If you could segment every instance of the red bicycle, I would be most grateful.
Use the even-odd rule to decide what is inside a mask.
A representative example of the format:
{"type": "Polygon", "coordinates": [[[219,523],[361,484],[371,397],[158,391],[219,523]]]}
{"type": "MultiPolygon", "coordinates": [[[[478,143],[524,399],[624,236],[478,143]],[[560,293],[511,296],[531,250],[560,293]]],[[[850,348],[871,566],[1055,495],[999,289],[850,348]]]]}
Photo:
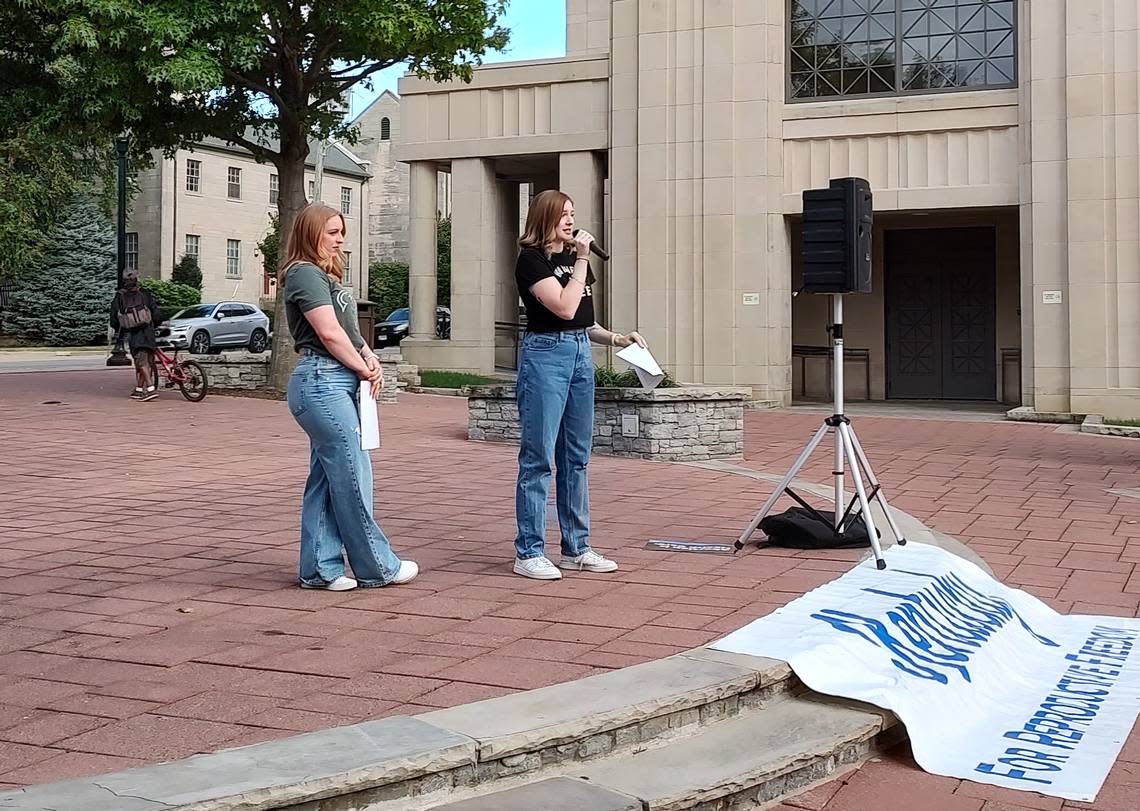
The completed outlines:
{"type": "Polygon", "coordinates": [[[165,388],[170,389],[177,385],[185,398],[192,402],[200,402],[208,392],[208,380],[205,370],[198,362],[190,360],[179,360],[177,348],[172,358],[159,347],[153,354],[155,362],[152,367],[156,382],[159,378],[165,381],[165,388]]]}

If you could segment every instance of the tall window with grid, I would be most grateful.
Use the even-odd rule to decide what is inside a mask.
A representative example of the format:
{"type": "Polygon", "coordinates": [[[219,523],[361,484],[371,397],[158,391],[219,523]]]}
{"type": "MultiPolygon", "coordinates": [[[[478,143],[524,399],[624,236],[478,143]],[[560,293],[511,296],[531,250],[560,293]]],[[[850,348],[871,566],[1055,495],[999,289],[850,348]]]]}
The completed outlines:
{"type": "Polygon", "coordinates": [[[1016,0],[789,0],[789,98],[796,100],[849,96],[905,94],[960,89],[1016,87],[1016,0]]]}
{"type": "Polygon", "coordinates": [[[271,174],[269,181],[269,203],[272,205],[277,205],[279,200],[279,176],[276,174],[271,174]]]}
{"type": "Polygon", "coordinates": [[[125,270],[138,272],[139,267],[139,236],[137,232],[129,232],[125,234],[125,270]]]}
{"type": "Polygon", "coordinates": [[[185,186],[187,192],[200,193],[201,189],[201,161],[189,159],[186,162],[186,173],[185,186]]]}
{"type": "Polygon", "coordinates": [[[315,198],[315,181],[311,179],[308,182],[308,199],[311,203],[315,198]]]}
{"type": "Polygon", "coordinates": [[[184,255],[192,257],[200,262],[200,235],[194,234],[185,234],[185,246],[184,255]]]}
{"type": "Polygon", "coordinates": [[[352,187],[341,187],[340,194],[340,209],[342,214],[346,216],[351,215],[352,205],[352,187]]]}
{"type": "Polygon", "coordinates": [[[241,199],[241,169],[237,167],[228,167],[227,174],[227,196],[231,199],[241,199]]]}
{"type": "Polygon", "coordinates": [[[241,240],[227,239],[227,255],[226,276],[229,278],[241,278],[241,240]]]}
{"type": "Polygon", "coordinates": [[[342,284],[350,287],[353,283],[352,257],[352,252],[345,251],[344,254],[345,261],[342,284]]]}

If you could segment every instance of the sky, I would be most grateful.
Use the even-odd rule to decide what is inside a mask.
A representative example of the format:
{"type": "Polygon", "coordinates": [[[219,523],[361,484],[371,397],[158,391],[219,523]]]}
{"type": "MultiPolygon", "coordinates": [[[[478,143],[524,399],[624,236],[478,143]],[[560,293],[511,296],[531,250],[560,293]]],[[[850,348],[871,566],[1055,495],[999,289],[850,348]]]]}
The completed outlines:
{"type": "MultiPolygon", "coordinates": [[[[485,63],[558,57],[565,55],[565,3],[561,0],[510,0],[503,23],[511,32],[510,41],[505,52],[488,54],[485,58],[485,63]]],[[[358,86],[354,88],[350,114],[350,119],[361,112],[385,90],[397,91],[397,81],[405,72],[405,66],[397,65],[376,75],[372,90],[358,86]]]]}

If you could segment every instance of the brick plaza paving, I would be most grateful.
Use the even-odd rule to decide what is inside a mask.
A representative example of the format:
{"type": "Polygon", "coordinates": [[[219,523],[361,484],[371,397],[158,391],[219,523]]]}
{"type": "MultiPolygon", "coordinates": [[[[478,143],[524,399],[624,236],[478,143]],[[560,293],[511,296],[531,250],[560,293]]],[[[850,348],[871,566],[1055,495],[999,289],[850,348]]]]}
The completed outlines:
{"type": "MultiPolygon", "coordinates": [[[[534,582],[511,575],[515,447],[466,441],[464,399],[410,394],[381,410],[383,447],[375,456],[377,512],[398,553],[419,561],[424,573],[410,586],[337,593],[302,591],[295,586],[299,502],[307,467],[307,442],[281,402],[217,396],[195,405],[170,392],[152,404],[130,402],[130,370],[0,375],[0,789],[103,772],[395,714],[410,714],[578,678],[703,645],[846,571],[861,553],[748,549],[741,557],[665,554],[642,549],[653,538],[733,541],[772,486],[731,472],[597,456],[591,464],[593,543],[623,566],[615,575],[568,574],[561,582],[534,582]]],[[[1027,589],[1061,611],[1137,616],[1140,590],[1140,443],[1078,434],[1072,427],[877,416],[857,418],[859,435],[895,506],[970,544],[1006,583],[1027,589]]],[[[833,811],[1140,809],[1140,735],[1135,730],[1095,804],[1074,803],[922,773],[905,747],[779,807],[833,811]]],[[[797,409],[749,413],[745,467],[782,474],[819,424],[820,413],[797,409]]],[[[802,477],[827,483],[830,451],[819,451],[802,477]]]]}

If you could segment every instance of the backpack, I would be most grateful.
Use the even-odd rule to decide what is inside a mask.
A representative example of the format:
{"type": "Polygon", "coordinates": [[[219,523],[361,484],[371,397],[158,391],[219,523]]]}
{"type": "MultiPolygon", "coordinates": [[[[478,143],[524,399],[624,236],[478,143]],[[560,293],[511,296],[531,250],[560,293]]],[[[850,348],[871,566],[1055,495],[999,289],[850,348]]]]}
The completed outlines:
{"type": "Polygon", "coordinates": [[[152,320],[151,308],[142,288],[137,288],[133,290],[120,292],[119,305],[117,317],[121,329],[133,330],[150,324],[152,320]]]}

